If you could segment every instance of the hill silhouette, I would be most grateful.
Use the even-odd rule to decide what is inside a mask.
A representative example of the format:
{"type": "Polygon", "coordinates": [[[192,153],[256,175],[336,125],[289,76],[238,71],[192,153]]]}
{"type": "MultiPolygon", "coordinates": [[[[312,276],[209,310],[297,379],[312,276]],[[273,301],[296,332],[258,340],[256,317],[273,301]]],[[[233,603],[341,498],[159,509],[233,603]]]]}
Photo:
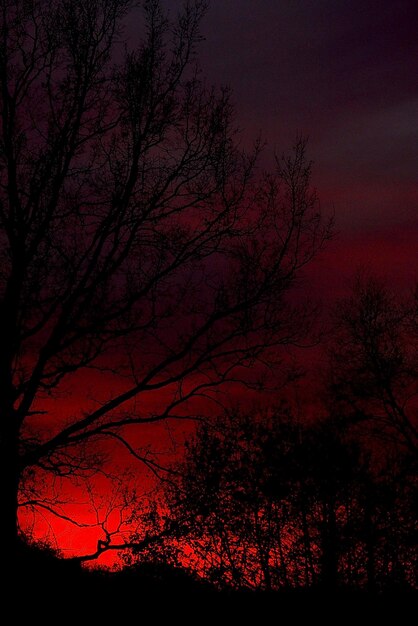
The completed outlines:
{"type": "MultiPolygon", "coordinates": [[[[116,571],[101,569],[91,569],[82,567],[78,561],[60,558],[58,553],[46,545],[22,545],[18,564],[15,573],[25,597],[38,599],[47,596],[59,604],[68,603],[68,595],[72,598],[73,608],[86,602],[91,609],[95,602],[110,602],[109,606],[122,601],[127,610],[140,599],[177,597],[178,598],[199,594],[220,596],[232,598],[252,598],[257,604],[257,597],[264,603],[270,598],[290,599],[300,596],[306,597],[313,601],[328,597],[328,591],[319,587],[313,587],[306,589],[285,589],[267,592],[257,591],[234,590],[227,587],[220,589],[188,570],[161,562],[143,561],[116,571]]],[[[333,597],[339,598],[343,603],[351,598],[364,598],[371,595],[361,590],[342,586],[333,593],[333,597]]],[[[387,587],[383,596],[390,597],[401,595],[405,598],[416,594],[413,589],[395,585],[391,588],[387,587]]]]}

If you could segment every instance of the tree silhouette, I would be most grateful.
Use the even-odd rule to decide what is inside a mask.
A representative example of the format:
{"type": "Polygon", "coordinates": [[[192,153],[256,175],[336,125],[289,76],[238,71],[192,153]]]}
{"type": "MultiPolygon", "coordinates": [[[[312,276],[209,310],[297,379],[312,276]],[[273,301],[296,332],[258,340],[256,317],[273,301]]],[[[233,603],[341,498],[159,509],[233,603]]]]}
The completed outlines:
{"type": "Polygon", "coordinates": [[[275,173],[256,178],[254,169],[258,148],[248,155],[240,150],[229,93],[206,88],[195,66],[195,53],[205,2],[187,3],[177,18],[170,21],[156,0],[145,0],[138,21],[142,36],[136,48],[123,40],[123,25],[137,5],[129,0],[2,2],[0,29],[1,125],[0,134],[0,286],[0,442],[2,510],[0,532],[13,561],[18,545],[17,511],[21,484],[31,492],[20,504],[42,502],[42,485],[50,474],[60,476],[81,475],[98,467],[101,442],[106,439],[118,444],[158,473],[160,464],[130,442],[127,427],[194,415],[187,403],[194,398],[210,398],[218,386],[229,381],[260,385],[262,367],[277,362],[277,346],[299,340],[304,324],[285,299],[299,269],[313,257],[329,234],[321,222],[316,195],[310,190],[310,164],[305,160],[305,142],[299,141],[291,158],[277,159],[275,173]],[[90,380],[90,396],[63,422],[50,399],[58,400],[82,380],[90,380]],[[138,399],[159,393],[155,407],[138,399]]]}
{"type": "Polygon", "coordinates": [[[351,295],[339,303],[337,313],[338,327],[332,353],[330,376],[331,392],[337,403],[337,410],[353,423],[366,424],[378,435],[393,445],[405,446],[416,456],[418,452],[418,409],[416,401],[416,392],[418,380],[418,353],[417,336],[414,330],[416,315],[413,304],[403,302],[386,287],[384,283],[375,277],[359,275],[356,279],[351,295]]]}
{"type": "Polygon", "coordinates": [[[269,412],[250,413],[233,411],[220,415],[218,421],[201,425],[189,443],[177,486],[169,488],[167,497],[172,517],[181,520],[185,534],[180,560],[185,564],[192,554],[191,565],[219,587],[267,591],[299,589],[313,589],[328,593],[340,590],[364,590],[375,592],[417,586],[416,571],[417,554],[414,527],[414,513],[416,498],[416,472],[409,456],[399,454],[379,464],[364,447],[361,440],[341,430],[338,420],[329,419],[299,425],[287,407],[283,406],[269,412]]]}

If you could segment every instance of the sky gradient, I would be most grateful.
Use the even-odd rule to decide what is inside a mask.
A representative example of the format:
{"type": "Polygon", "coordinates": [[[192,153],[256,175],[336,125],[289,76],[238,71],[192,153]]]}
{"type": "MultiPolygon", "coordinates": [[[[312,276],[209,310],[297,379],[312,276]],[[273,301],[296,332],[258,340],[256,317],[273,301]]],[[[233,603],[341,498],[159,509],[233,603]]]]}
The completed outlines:
{"type": "Polygon", "coordinates": [[[272,149],[287,150],[297,133],[310,136],[309,153],[314,162],[314,179],[325,211],[334,210],[338,237],[326,255],[327,261],[321,270],[322,284],[335,281],[336,276],[330,274],[330,263],[347,277],[360,265],[368,265],[398,282],[408,285],[417,278],[418,199],[418,40],[416,33],[418,6],[415,0],[286,0],[213,0],[203,24],[205,40],[201,45],[199,57],[205,75],[210,83],[228,85],[232,88],[239,124],[249,141],[260,133],[267,142],[265,164],[272,149]]]}

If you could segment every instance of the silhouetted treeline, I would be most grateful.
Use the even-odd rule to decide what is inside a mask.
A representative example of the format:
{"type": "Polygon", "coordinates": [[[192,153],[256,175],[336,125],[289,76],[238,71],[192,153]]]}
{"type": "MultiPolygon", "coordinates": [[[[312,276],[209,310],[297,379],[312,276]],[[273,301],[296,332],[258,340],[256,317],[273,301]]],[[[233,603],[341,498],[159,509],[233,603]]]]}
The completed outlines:
{"type": "Polygon", "coordinates": [[[413,470],[414,464],[409,454],[381,455],[373,453],[349,432],[341,432],[330,419],[309,425],[298,424],[285,408],[261,416],[237,412],[226,413],[213,424],[201,426],[188,447],[180,484],[170,494],[174,514],[189,521],[185,553],[203,576],[222,588],[269,590],[287,590],[295,588],[333,590],[339,589],[380,591],[415,587],[417,583],[416,519],[418,492],[413,470]]]}
{"type": "MultiPolygon", "coordinates": [[[[338,303],[325,374],[320,398],[315,411],[301,410],[297,419],[289,404],[284,401],[273,409],[253,410],[224,410],[216,419],[202,422],[186,445],[185,458],[176,469],[178,475],[166,482],[164,504],[150,509],[143,519],[143,527],[157,536],[169,528],[173,531],[147,549],[147,558],[189,568],[220,589],[292,592],[296,590],[362,592],[378,593],[418,589],[418,556],[417,511],[418,496],[417,413],[416,393],[418,381],[417,297],[403,301],[375,277],[358,276],[349,296],[338,303]]],[[[126,556],[127,564],[144,558],[144,552],[126,556]]]]}
{"type": "Polygon", "coordinates": [[[307,592],[333,594],[406,592],[418,590],[418,538],[417,527],[418,500],[417,407],[418,373],[418,295],[403,301],[375,278],[358,277],[350,295],[338,304],[321,397],[314,411],[299,410],[297,418],[290,404],[283,400],[273,408],[223,410],[215,419],[202,421],[186,443],[184,458],[166,474],[161,499],[129,515],[138,527],[122,547],[121,561],[126,567],[117,573],[89,572],[80,567],[80,562],[61,563],[48,550],[32,551],[20,568],[30,583],[43,568],[46,582],[69,581],[81,588],[120,591],[136,585],[146,592],[249,591],[282,593],[307,592]]]}

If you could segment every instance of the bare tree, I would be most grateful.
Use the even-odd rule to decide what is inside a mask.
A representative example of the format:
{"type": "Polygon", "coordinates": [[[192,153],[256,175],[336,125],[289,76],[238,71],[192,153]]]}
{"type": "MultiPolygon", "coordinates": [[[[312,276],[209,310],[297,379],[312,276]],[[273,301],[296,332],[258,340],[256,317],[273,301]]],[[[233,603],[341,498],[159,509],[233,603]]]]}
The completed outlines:
{"type": "Polygon", "coordinates": [[[1,426],[0,475],[2,498],[0,534],[14,555],[18,545],[17,513],[20,486],[29,474],[41,485],[41,473],[65,476],[87,472],[98,465],[103,438],[117,443],[158,472],[158,463],[130,443],[128,427],[193,415],[187,404],[193,398],[210,398],[220,385],[232,380],[258,385],[261,368],[278,362],[277,347],[300,339],[302,326],[285,298],[298,272],[316,253],[329,234],[320,217],[317,198],[310,188],[310,167],[305,158],[305,142],[298,142],[292,157],[277,161],[276,172],[255,183],[254,167],[258,149],[246,156],[239,147],[229,93],[206,88],[194,63],[205,2],[188,2],[175,20],[168,19],[157,0],[145,0],[138,21],[142,36],[136,49],[123,42],[123,22],[136,8],[132,0],[56,0],[52,2],[15,0],[1,4],[0,41],[1,117],[0,140],[0,404],[1,426]],[[95,407],[89,399],[63,423],[49,399],[56,400],[74,384],[75,373],[88,377],[93,370],[95,407]],[[159,391],[155,410],[139,399],[159,391]]]}
{"type": "Polygon", "coordinates": [[[164,547],[171,559],[173,543],[178,550],[177,562],[196,570],[220,588],[245,589],[269,591],[308,588],[334,592],[338,589],[379,591],[395,588],[415,588],[417,583],[416,568],[417,551],[415,538],[417,485],[410,457],[403,447],[379,466],[364,447],[364,439],[342,429],[340,423],[332,418],[297,421],[286,404],[272,410],[249,413],[233,410],[200,424],[187,443],[177,482],[165,489],[171,524],[177,519],[180,532],[177,541],[168,541],[164,547]]]}
{"type": "Polygon", "coordinates": [[[415,456],[418,451],[417,401],[418,384],[417,337],[414,333],[414,307],[402,301],[380,279],[360,274],[356,279],[351,295],[339,303],[337,314],[338,328],[331,361],[331,384],[332,392],[342,414],[354,423],[367,424],[375,434],[393,444],[405,446],[415,456]]]}

